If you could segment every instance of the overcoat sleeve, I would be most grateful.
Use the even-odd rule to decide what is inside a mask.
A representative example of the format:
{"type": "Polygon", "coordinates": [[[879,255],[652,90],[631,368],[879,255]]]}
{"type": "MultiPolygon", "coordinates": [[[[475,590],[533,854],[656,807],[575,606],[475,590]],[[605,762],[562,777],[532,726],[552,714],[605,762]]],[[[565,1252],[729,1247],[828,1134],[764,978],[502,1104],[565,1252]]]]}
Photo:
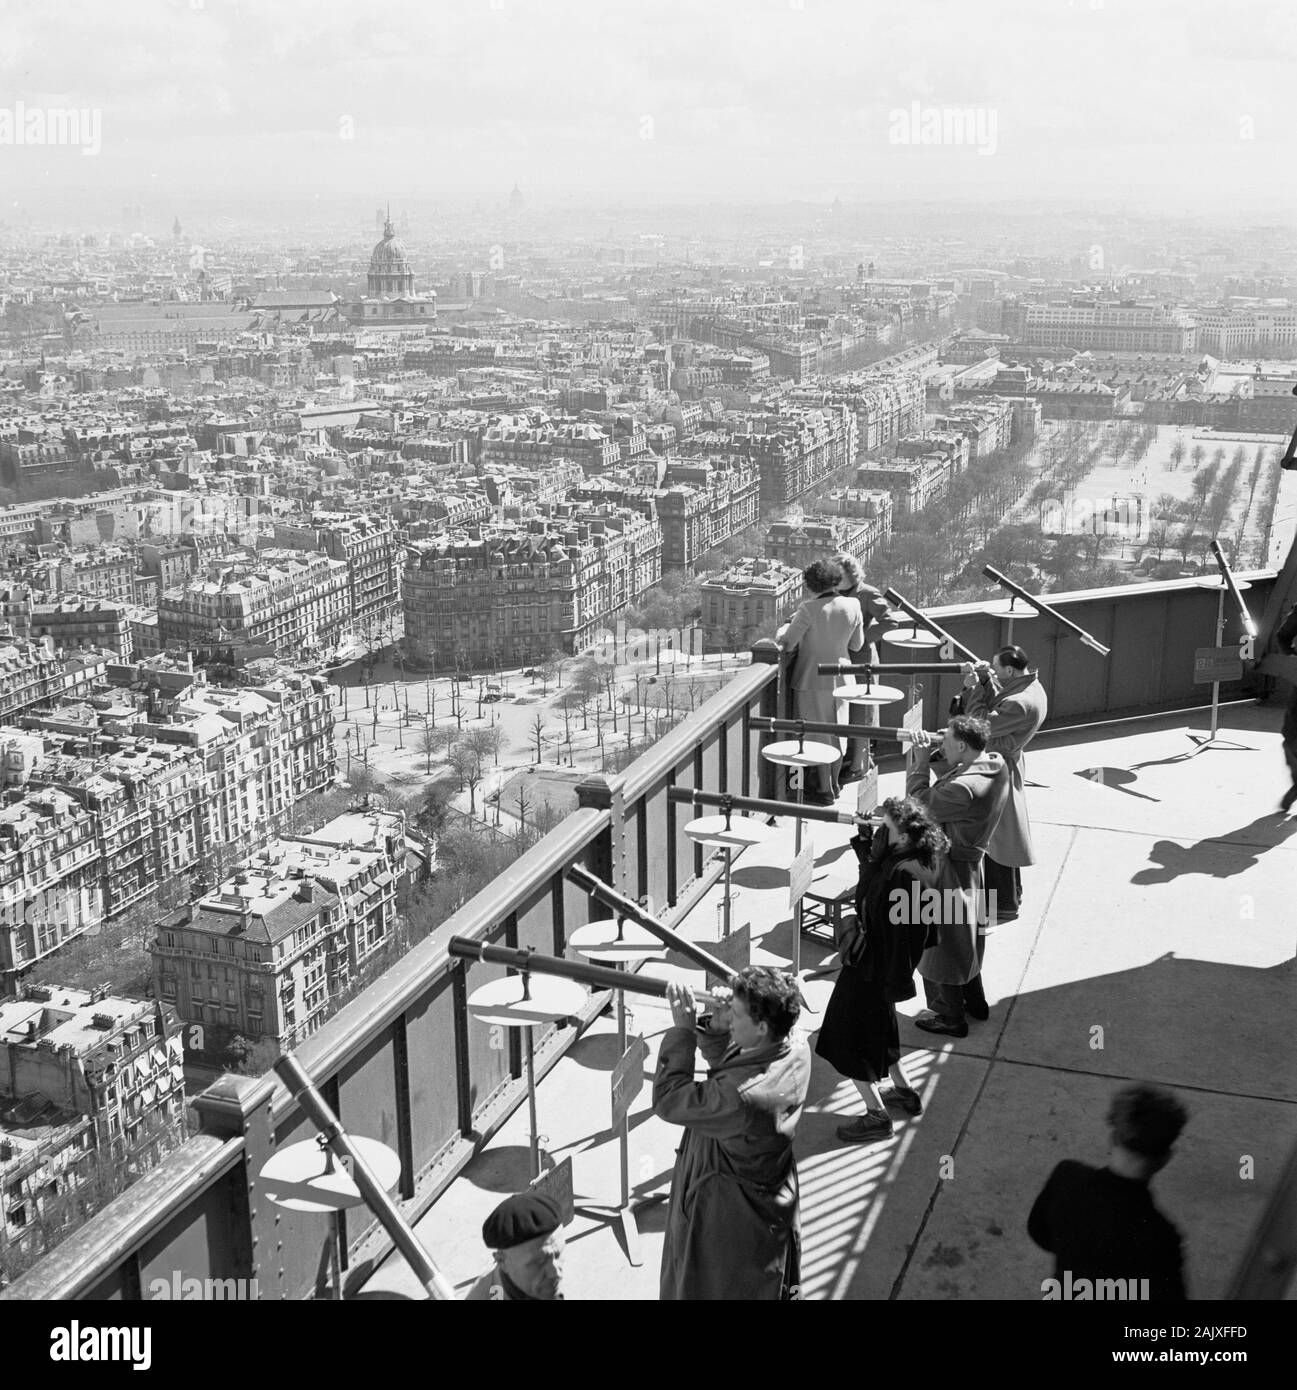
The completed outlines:
{"type": "Polygon", "coordinates": [[[653,1108],[656,1115],[669,1123],[684,1125],[712,1137],[720,1138],[741,1135],[745,1128],[744,1103],[740,1096],[735,1075],[729,1071],[714,1073],[701,1082],[695,1080],[696,1033],[692,1028],[672,1027],[662,1039],[653,1087],[653,1108]]]}
{"type": "Polygon", "coordinates": [[[1280,627],[1275,631],[1274,639],[1278,646],[1281,653],[1286,654],[1290,653],[1297,654],[1293,649],[1297,643],[1297,604],[1293,605],[1280,627]]]}
{"type": "Polygon", "coordinates": [[[854,654],[862,651],[866,643],[866,629],[863,616],[863,607],[857,598],[855,619],[852,631],[847,642],[848,652],[854,654]]]}
{"type": "Polygon", "coordinates": [[[813,620],[807,604],[803,603],[798,607],[783,634],[780,640],[782,648],[786,651],[791,651],[795,649],[810,629],[813,620]]]}
{"type": "Polygon", "coordinates": [[[919,751],[907,773],[906,782],[906,797],[916,798],[926,803],[931,779],[930,748],[919,751]]]}
{"type": "Polygon", "coordinates": [[[863,586],[861,590],[861,597],[862,609],[867,611],[870,627],[880,625],[882,619],[890,612],[890,606],[881,592],[872,586],[863,586]]]}
{"type": "Polygon", "coordinates": [[[974,800],[971,788],[954,779],[939,780],[928,786],[927,781],[928,768],[921,762],[922,778],[918,767],[907,780],[907,794],[924,804],[934,820],[943,825],[956,823],[973,819],[974,800]]]}
{"type": "Polygon", "coordinates": [[[989,724],[990,734],[986,752],[995,752],[1010,758],[1016,757],[1021,751],[1023,744],[1022,735],[1035,733],[1036,716],[1013,696],[1006,697],[993,709],[989,709],[986,688],[980,685],[968,693],[966,713],[982,718],[989,724]]]}

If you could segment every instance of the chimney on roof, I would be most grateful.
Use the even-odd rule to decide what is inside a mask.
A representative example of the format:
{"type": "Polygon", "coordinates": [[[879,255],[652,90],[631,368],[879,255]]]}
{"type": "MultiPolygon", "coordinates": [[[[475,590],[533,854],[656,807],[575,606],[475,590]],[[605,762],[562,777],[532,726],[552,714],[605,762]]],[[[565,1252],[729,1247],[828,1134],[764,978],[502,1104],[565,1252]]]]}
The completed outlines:
{"type": "Polygon", "coordinates": [[[313,902],[314,894],[314,884],[308,878],[304,878],[299,884],[294,895],[298,901],[308,905],[313,902]]]}

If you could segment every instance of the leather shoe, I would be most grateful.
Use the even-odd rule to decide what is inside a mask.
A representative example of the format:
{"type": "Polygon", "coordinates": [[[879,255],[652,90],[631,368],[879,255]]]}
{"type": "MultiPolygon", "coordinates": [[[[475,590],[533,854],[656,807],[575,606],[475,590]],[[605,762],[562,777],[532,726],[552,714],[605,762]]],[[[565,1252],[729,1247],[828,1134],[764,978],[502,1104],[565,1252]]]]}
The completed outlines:
{"type": "Polygon", "coordinates": [[[912,1088],[896,1086],[884,1098],[886,1103],[892,1103],[909,1115],[916,1116],[922,1113],[922,1102],[919,1093],[912,1088]]]}
{"type": "Polygon", "coordinates": [[[893,1137],[894,1129],[891,1118],[884,1113],[871,1112],[849,1124],[838,1128],[836,1132],[840,1141],[850,1143],[860,1143],[875,1142],[893,1137]]]}
{"type": "Polygon", "coordinates": [[[971,1004],[966,1001],[964,1006],[967,1017],[978,1022],[983,1022],[989,1020],[989,1006],[985,1004],[971,1004]]]}
{"type": "Polygon", "coordinates": [[[1280,804],[1281,810],[1286,813],[1289,812],[1297,801],[1297,785],[1295,785],[1284,794],[1280,804]]]}
{"type": "Polygon", "coordinates": [[[915,1026],[925,1032],[962,1038],[967,1037],[968,1033],[968,1027],[966,1022],[954,1022],[935,1015],[931,1018],[917,1017],[914,1021],[915,1026]]]}

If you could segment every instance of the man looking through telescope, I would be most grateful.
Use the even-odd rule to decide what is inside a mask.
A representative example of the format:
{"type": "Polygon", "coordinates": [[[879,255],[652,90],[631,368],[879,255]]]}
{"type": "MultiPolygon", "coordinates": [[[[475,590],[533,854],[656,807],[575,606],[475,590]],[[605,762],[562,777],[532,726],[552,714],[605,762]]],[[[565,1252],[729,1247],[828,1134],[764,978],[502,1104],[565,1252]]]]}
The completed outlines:
{"type": "Polygon", "coordinates": [[[1024,650],[1016,645],[997,649],[990,663],[964,664],[963,712],[986,721],[991,732],[986,750],[1002,755],[1010,771],[1009,794],[1003,812],[987,843],[983,863],[984,885],[988,902],[996,905],[995,919],[1000,922],[1017,919],[1022,897],[1021,869],[1034,863],[1034,851],[1024,789],[1023,752],[1048,715],[1048,698],[1024,650]]]}
{"type": "Polygon", "coordinates": [[[663,1252],[660,1292],[661,1300],[786,1300],[794,1297],[800,1274],[799,1197],[793,1138],[809,1086],[812,1059],[805,1043],[791,1034],[801,1012],[797,983],[790,974],[766,967],[750,966],[732,977],[732,997],[699,1019],[692,989],[674,982],[667,988],[673,1023],[661,1043],[653,1090],[654,1114],[686,1131],[677,1153],[663,1252]],[[695,1080],[696,1052],[700,1048],[709,1067],[707,1078],[695,1080]]]}

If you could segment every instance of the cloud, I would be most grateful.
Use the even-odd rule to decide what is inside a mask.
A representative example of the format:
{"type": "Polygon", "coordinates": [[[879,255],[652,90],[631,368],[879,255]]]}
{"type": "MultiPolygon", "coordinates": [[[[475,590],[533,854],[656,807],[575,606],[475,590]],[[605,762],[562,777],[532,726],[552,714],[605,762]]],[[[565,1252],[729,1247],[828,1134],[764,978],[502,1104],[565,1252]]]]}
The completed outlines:
{"type": "MultiPolygon", "coordinates": [[[[1254,119],[1258,142],[1289,142],[1282,65],[1297,54],[1297,9],[1275,0],[1232,0],[1227,14],[1212,0],[1109,0],[1096,10],[1087,0],[911,0],[903,7],[863,0],[717,0],[446,0],[388,0],[381,6],[317,0],[7,0],[5,42],[0,51],[0,103],[90,106],[104,111],[103,157],[79,175],[134,183],[202,176],[213,193],[393,186],[431,194],[479,191],[524,178],[534,190],[598,186],[621,198],[673,188],[745,189],[756,176],[766,197],[798,196],[841,180],[845,164],[856,177],[903,180],[939,196],[950,177],[1033,193],[1052,160],[1105,161],[1114,184],[1170,179],[1189,193],[1233,185],[1240,116],[1254,119]],[[885,146],[888,111],[914,102],[994,108],[1000,133],[996,156],[971,165],[927,149],[904,161],[885,146]],[[344,116],[355,134],[340,138],[344,116]]],[[[6,151],[4,168],[25,172],[24,160],[6,151]]],[[[74,176],[60,165],[48,177],[74,176]]]]}

